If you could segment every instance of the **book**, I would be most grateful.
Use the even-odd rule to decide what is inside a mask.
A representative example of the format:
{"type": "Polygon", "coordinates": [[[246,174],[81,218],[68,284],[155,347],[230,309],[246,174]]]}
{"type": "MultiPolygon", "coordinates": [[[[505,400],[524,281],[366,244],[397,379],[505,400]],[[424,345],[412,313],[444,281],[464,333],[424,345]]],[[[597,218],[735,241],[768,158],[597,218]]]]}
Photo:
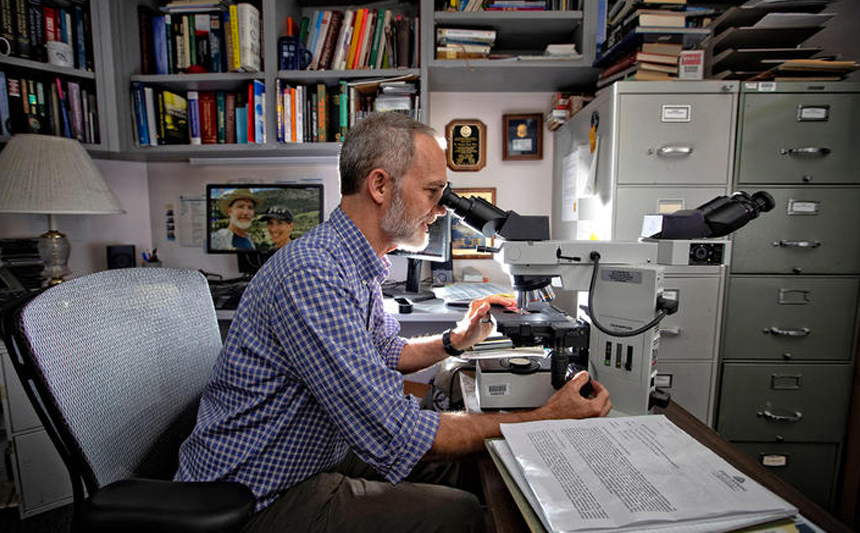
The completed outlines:
{"type": "Polygon", "coordinates": [[[245,3],[241,3],[237,5],[237,36],[239,43],[239,48],[238,52],[239,58],[237,70],[245,72],[259,72],[261,68],[260,55],[260,17],[258,9],[251,4],[245,3]]]}
{"type": "Polygon", "coordinates": [[[360,11],[359,17],[356,21],[356,27],[353,33],[353,44],[350,51],[348,69],[357,69],[361,67],[360,60],[363,45],[371,12],[368,8],[364,8],[360,11]]]}
{"type": "Polygon", "coordinates": [[[265,116],[265,84],[260,80],[253,80],[252,84],[254,100],[253,113],[253,121],[255,143],[266,143],[265,116]]]}
{"type": "Polygon", "coordinates": [[[332,68],[333,59],[336,48],[337,50],[336,42],[342,34],[342,25],[344,16],[341,11],[336,10],[331,12],[331,18],[326,38],[323,44],[322,50],[319,62],[316,69],[323,70],[328,70],[332,68]]]}
{"type": "MultiPolygon", "coordinates": [[[[4,72],[0,70],[0,135],[5,136],[11,136],[12,132],[10,128],[11,122],[9,118],[9,112],[10,113],[7,89],[7,80],[4,72]]],[[[54,132],[58,131],[56,128],[54,132]]]]}
{"type": "Polygon", "coordinates": [[[686,47],[691,46],[710,34],[710,30],[705,28],[677,28],[647,27],[641,26],[632,30],[624,36],[615,44],[601,53],[592,65],[601,68],[611,64],[616,60],[631,51],[639,48],[643,43],[652,42],[670,42],[680,44],[686,47]]]}
{"type": "Polygon", "coordinates": [[[202,91],[199,93],[200,123],[201,144],[217,144],[217,105],[214,91],[202,91]]]}
{"type": "Polygon", "coordinates": [[[132,99],[133,103],[132,108],[135,127],[136,138],[138,146],[146,146],[150,144],[148,130],[147,118],[145,105],[143,84],[134,80],[132,83],[132,99]]]}
{"type": "Polygon", "coordinates": [[[226,71],[222,63],[223,61],[221,52],[222,44],[224,40],[220,13],[214,13],[209,15],[209,45],[210,61],[209,68],[210,72],[216,73],[226,71]]]}
{"type": "Polygon", "coordinates": [[[217,143],[226,143],[226,96],[224,91],[216,91],[215,95],[216,109],[216,137],[217,143]]]}
{"type": "Polygon", "coordinates": [[[477,43],[493,45],[496,38],[496,30],[483,30],[450,28],[436,28],[436,40],[437,44],[448,44],[449,42],[464,43],[477,43]]]}
{"type": "Polygon", "coordinates": [[[624,26],[634,24],[641,26],[670,27],[685,27],[686,23],[686,13],[661,10],[639,9],[622,22],[624,26]]]}
{"type": "Polygon", "coordinates": [[[675,533],[701,533],[727,531],[796,516],[797,509],[730,464],[661,415],[611,417],[576,420],[557,420],[501,425],[503,439],[487,440],[487,447],[526,519],[533,518],[548,531],[603,531],[610,533],[669,530],[675,533]]]}
{"type": "MultiPolygon", "coordinates": [[[[232,58],[232,62],[229,71],[239,71],[241,68],[239,31],[238,26],[238,8],[236,5],[230,4],[228,13],[229,30],[229,39],[231,44],[230,49],[232,58]]],[[[225,33],[228,29],[225,26],[225,33]]]]}
{"type": "Polygon", "coordinates": [[[154,16],[149,20],[152,28],[153,43],[154,71],[151,73],[163,75],[169,73],[168,53],[168,49],[165,30],[164,16],[154,16]]]}
{"type": "Polygon", "coordinates": [[[235,109],[236,117],[235,127],[236,143],[241,144],[247,144],[248,142],[247,132],[248,116],[247,96],[242,92],[238,92],[235,97],[236,105],[235,109]]]}
{"type": "Polygon", "coordinates": [[[83,70],[87,70],[87,41],[86,36],[88,32],[85,30],[84,15],[84,10],[83,6],[79,4],[75,4],[72,11],[72,15],[74,27],[74,36],[75,64],[76,68],[83,70]]]}
{"type": "Polygon", "coordinates": [[[380,44],[382,40],[383,28],[385,22],[386,14],[389,10],[383,8],[379,8],[373,34],[370,54],[368,63],[371,68],[376,68],[378,55],[379,57],[380,44]]]}
{"type": "Polygon", "coordinates": [[[202,144],[201,133],[200,106],[199,93],[196,91],[188,91],[187,94],[188,111],[190,144],[195,145],[202,144]]]}
{"type": "Polygon", "coordinates": [[[369,59],[370,49],[372,45],[372,39],[375,28],[376,21],[378,17],[378,9],[372,9],[365,21],[365,30],[361,44],[360,53],[357,50],[358,57],[356,61],[357,65],[357,68],[367,68],[369,59]]]}
{"type": "Polygon", "coordinates": [[[390,32],[392,13],[391,9],[387,9],[384,17],[383,24],[380,31],[380,36],[379,49],[375,66],[376,69],[382,69],[386,55],[385,53],[386,45],[386,31],[390,32]]]}
{"type": "Polygon", "coordinates": [[[302,39],[305,49],[312,53],[316,45],[316,37],[321,25],[324,12],[323,10],[316,10],[311,16],[308,23],[306,40],[302,39]]]}
{"type": "Polygon", "coordinates": [[[658,54],[642,52],[638,52],[635,56],[637,61],[643,62],[658,63],[670,65],[678,65],[678,56],[670,55],[658,54]]]}
{"type": "Polygon", "coordinates": [[[144,99],[147,116],[147,124],[149,140],[149,144],[152,146],[158,146],[158,129],[156,125],[158,120],[156,113],[154,90],[152,87],[148,87],[144,86],[144,99]]]}
{"type": "MultiPolygon", "coordinates": [[[[141,74],[156,74],[155,43],[153,21],[154,13],[148,6],[138,5],[138,18],[140,42],[140,70],[141,74]]],[[[46,33],[46,37],[50,40],[54,40],[54,30],[53,9],[45,7],[46,33]],[[48,12],[48,8],[51,12],[49,16],[48,12]]]]}
{"type": "Polygon", "coordinates": [[[668,55],[678,56],[683,49],[683,45],[678,43],[660,42],[646,42],[641,45],[640,50],[645,53],[650,53],[668,55]]]}
{"type": "Polygon", "coordinates": [[[165,90],[161,92],[163,103],[162,121],[165,144],[189,144],[188,113],[188,104],[186,99],[180,95],[169,91],[165,90]]]}
{"type": "Polygon", "coordinates": [[[341,31],[339,33],[334,52],[330,68],[333,70],[343,70],[345,61],[344,59],[348,53],[351,41],[352,29],[355,13],[355,9],[347,9],[344,14],[341,31]]]}
{"type": "Polygon", "coordinates": [[[236,137],[236,94],[231,92],[226,94],[225,100],[226,116],[226,143],[230,144],[234,144],[237,142],[236,137]]]}
{"type": "Polygon", "coordinates": [[[82,109],[80,85],[78,82],[72,82],[67,82],[69,109],[73,135],[80,142],[84,142],[83,111],[82,109]]]}

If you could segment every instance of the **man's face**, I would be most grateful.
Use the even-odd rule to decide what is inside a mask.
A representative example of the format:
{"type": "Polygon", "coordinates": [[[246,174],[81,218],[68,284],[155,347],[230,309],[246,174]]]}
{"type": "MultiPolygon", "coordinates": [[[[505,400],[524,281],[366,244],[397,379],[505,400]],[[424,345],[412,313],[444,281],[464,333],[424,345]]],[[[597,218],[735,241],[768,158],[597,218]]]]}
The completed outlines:
{"type": "Polygon", "coordinates": [[[438,205],[447,181],[445,157],[441,148],[433,137],[421,134],[416,136],[416,151],[411,168],[398,181],[388,209],[382,218],[381,225],[383,231],[396,246],[407,251],[420,251],[426,247],[429,239],[428,230],[437,217],[446,213],[445,208],[438,205]]]}
{"type": "Polygon", "coordinates": [[[294,222],[288,222],[272,218],[267,221],[267,229],[276,248],[279,248],[290,241],[290,236],[294,228],[294,222]]]}
{"type": "Polygon", "coordinates": [[[255,204],[253,201],[246,199],[238,199],[231,204],[228,208],[228,213],[230,217],[230,224],[240,229],[247,230],[252,224],[255,213],[255,204]]]}

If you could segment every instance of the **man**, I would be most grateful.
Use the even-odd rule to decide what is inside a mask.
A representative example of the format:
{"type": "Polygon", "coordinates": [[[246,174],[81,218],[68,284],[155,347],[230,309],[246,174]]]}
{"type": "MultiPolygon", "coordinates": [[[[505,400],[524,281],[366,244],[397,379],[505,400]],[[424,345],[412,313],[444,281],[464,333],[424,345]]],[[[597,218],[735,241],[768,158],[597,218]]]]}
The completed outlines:
{"type": "Polygon", "coordinates": [[[267,230],[273,243],[272,247],[273,251],[279,249],[291,241],[291,235],[295,225],[293,214],[287,207],[278,205],[269,207],[261,218],[267,225],[267,230]]]}
{"type": "Polygon", "coordinates": [[[348,133],[340,155],[341,203],[328,219],[267,261],[247,288],[201,403],[196,429],[181,448],[178,480],[231,479],[247,484],[257,497],[257,512],[244,531],[409,532],[483,532],[483,513],[475,495],[453,487],[465,483],[458,463],[449,461],[482,451],[484,438],[500,435],[499,423],[555,418],[578,418],[605,415],[611,407],[606,389],[594,381],[594,394],[586,400],[578,392],[588,378],[584,373],[574,378],[539,409],[519,413],[470,415],[419,410],[418,399],[404,394],[402,374],[430,366],[448,356],[446,350],[464,349],[486,338],[493,326],[486,321],[491,303],[512,305],[505,297],[473,302],[467,317],[445,335],[409,340],[397,336],[399,324],[383,310],[380,286],[390,266],[385,254],[397,247],[424,248],[429,224],[446,211],[438,203],[446,183],[446,159],[433,129],[395,113],[371,114],[348,133]]]}
{"type": "Polygon", "coordinates": [[[253,250],[255,247],[248,234],[257,210],[263,208],[263,201],[246,188],[242,188],[234,190],[220,199],[218,203],[220,211],[228,216],[229,220],[228,226],[219,230],[212,235],[212,248],[218,250],[253,250]]]}

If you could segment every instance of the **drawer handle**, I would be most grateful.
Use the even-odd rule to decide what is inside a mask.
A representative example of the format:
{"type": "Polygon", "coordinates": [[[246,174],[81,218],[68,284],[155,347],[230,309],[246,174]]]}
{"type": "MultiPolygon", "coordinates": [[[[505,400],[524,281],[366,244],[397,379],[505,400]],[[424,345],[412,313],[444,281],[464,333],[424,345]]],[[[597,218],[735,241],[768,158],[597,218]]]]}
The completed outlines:
{"type": "Polygon", "coordinates": [[[673,328],[662,328],[659,330],[661,335],[672,336],[672,337],[679,336],[680,336],[681,332],[681,330],[678,326],[673,328]]]}
{"type": "Polygon", "coordinates": [[[669,145],[661,147],[657,150],[657,155],[663,157],[686,157],[692,154],[693,150],[693,146],[673,146],[669,145]]]}
{"type": "Polygon", "coordinates": [[[795,411],[793,415],[778,415],[773,413],[769,410],[765,410],[763,411],[759,411],[756,413],[758,417],[762,417],[772,421],[781,422],[797,422],[801,420],[803,415],[800,411],[795,411]]]}
{"type": "Polygon", "coordinates": [[[823,157],[829,154],[831,150],[825,147],[800,147],[798,148],[789,148],[791,149],[781,148],[779,152],[782,155],[809,157],[823,157]]]}
{"type": "Polygon", "coordinates": [[[803,337],[807,336],[811,334],[811,330],[808,328],[804,328],[797,330],[791,330],[781,329],[776,327],[772,327],[763,331],[766,334],[771,334],[779,336],[792,337],[803,337]]]}
{"type": "Polygon", "coordinates": [[[812,248],[817,248],[821,246],[821,241],[799,241],[781,240],[779,241],[773,241],[772,246],[785,247],[812,248]]]}

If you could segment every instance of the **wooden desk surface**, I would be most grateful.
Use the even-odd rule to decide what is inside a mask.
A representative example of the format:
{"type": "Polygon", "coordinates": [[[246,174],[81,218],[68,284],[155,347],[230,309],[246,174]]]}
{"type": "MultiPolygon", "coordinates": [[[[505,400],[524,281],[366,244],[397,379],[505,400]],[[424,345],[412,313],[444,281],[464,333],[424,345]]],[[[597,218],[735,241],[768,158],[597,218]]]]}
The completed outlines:
{"type": "MultiPolygon", "coordinates": [[[[792,486],[760,465],[751,457],[743,453],[684,409],[671,402],[666,409],[655,409],[655,414],[662,414],[694,438],[706,446],[735,467],[749,475],[758,482],[773,492],[796,506],[801,514],[826,531],[833,533],[852,533],[851,529],[814,503],[792,486]]],[[[478,463],[492,528],[495,533],[527,533],[529,529],[493,462],[486,453],[480,456],[478,463]]]]}

